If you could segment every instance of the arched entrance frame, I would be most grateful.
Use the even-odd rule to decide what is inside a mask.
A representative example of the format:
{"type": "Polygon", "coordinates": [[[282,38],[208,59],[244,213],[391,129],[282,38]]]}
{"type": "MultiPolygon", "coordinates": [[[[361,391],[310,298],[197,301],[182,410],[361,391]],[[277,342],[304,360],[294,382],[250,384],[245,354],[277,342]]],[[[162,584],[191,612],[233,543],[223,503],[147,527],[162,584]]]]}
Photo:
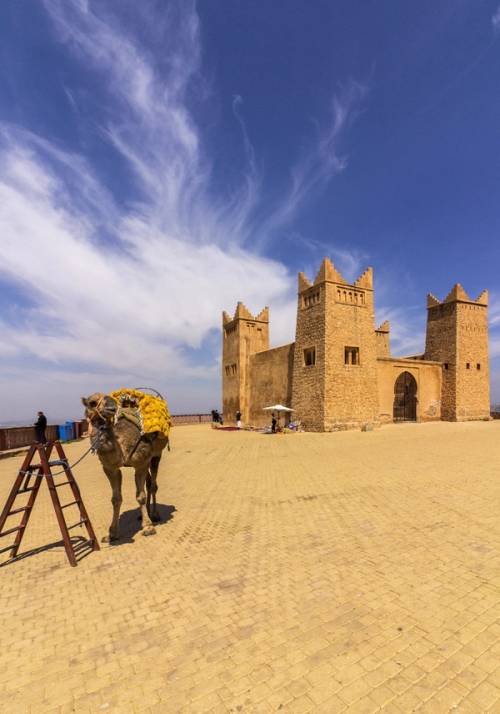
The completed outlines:
{"type": "Polygon", "coordinates": [[[413,421],[418,421],[418,385],[415,376],[406,370],[399,374],[395,381],[394,388],[393,417],[394,422],[413,421]]]}

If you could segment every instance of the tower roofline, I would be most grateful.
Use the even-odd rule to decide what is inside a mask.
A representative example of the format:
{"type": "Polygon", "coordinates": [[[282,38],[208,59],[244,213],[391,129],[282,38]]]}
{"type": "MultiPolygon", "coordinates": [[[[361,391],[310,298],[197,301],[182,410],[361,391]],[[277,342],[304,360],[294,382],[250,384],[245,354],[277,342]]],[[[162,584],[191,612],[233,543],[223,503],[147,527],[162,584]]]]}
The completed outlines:
{"type": "Polygon", "coordinates": [[[355,288],[360,288],[368,290],[373,290],[373,268],[369,267],[352,283],[346,280],[328,257],[324,257],[318,272],[313,282],[302,272],[298,272],[298,292],[301,293],[315,286],[329,282],[355,288]]]}
{"type": "Polygon", "coordinates": [[[460,283],[456,283],[450,291],[444,300],[439,300],[436,296],[431,293],[428,293],[427,298],[427,310],[448,303],[459,303],[476,304],[482,306],[488,306],[488,290],[483,290],[476,300],[475,300],[469,296],[460,283]]]}
{"type": "Polygon", "coordinates": [[[237,320],[247,320],[255,322],[269,323],[269,308],[266,306],[255,316],[250,312],[243,302],[239,301],[233,316],[232,318],[226,311],[222,311],[223,326],[224,326],[237,320]]]}

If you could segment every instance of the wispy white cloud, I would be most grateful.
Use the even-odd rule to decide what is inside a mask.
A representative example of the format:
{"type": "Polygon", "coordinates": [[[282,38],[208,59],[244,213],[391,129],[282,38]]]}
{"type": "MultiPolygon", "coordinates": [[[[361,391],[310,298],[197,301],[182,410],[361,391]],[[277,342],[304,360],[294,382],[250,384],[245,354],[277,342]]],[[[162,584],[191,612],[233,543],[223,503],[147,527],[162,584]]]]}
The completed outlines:
{"type": "MultiPolygon", "coordinates": [[[[193,4],[185,3],[178,15],[171,15],[169,38],[176,37],[161,71],[136,38],[123,32],[97,5],[80,0],[44,2],[60,37],[85,64],[107,79],[108,88],[100,128],[101,135],[123,158],[135,183],[137,199],[133,205],[118,205],[86,158],[19,127],[0,125],[0,231],[3,254],[0,275],[22,286],[34,303],[12,322],[6,313],[0,322],[3,340],[4,373],[19,359],[38,360],[45,375],[51,374],[53,396],[61,384],[75,401],[93,373],[101,386],[106,377],[109,386],[146,380],[170,391],[186,381],[211,387],[212,400],[218,390],[214,352],[203,355],[202,351],[212,332],[219,331],[221,307],[230,308],[240,296],[254,310],[271,303],[286,311],[293,285],[284,266],[244,248],[245,226],[256,190],[249,182],[229,197],[215,199],[210,190],[210,163],[203,151],[201,134],[187,108],[186,91],[199,66],[198,20],[193,4]]],[[[10,392],[15,393],[22,383],[38,378],[28,370],[11,369],[10,392]]],[[[178,394],[180,408],[187,401],[178,394]]],[[[5,397],[0,409],[8,409],[5,397]]]]}
{"type": "Polygon", "coordinates": [[[422,306],[405,306],[404,308],[379,305],[376,310],[376,320],[377,326],[386,320],[390,321],[390,327],[391,353],[397,356],[407,356],[423,354],[425,350],[425,312],[422,306]]]}
{"type": "Polygon", "coordinates": [[[499,5],[496,10],[491,19],[492,24],[494,32],[499,32],[500,30],[500,5],[499,5]]]}
{"type": "Polygon", "coordinates": [[[360,110],[361,104],[367,93],[368,87],[358,82],[351,81],[332,97],[330,111],[330,119],[326,126],[321,127],[316,121],[316,139],[303,153],[290,172],[290,184],[284,199],[271,212],[261,228],[263,235],[268,235],[277,229],[289,225],[313,193],[318,191],[323,187],[336,175],[342,172],[347,166],[347,157],[341,152],[340,145],[344,134],[360,110]]]}
{"type": "MultiPolygon", "coordinates": [[[[146,2],[136,9],[162,48],[161,62],[131,31],[126,31],[111,13],[114,8],[88,0],[43,0],[58,37],[81,63],[96,73],[100,107],[98,130],[101,140],[118,153],[134,187],[135,200],[126,204],[107,189],[95,166],[83,154],[20,127],[0,124],[0,232],[3,255],[0,276],[18,285],[30,298],[28,307],[17,308],[14,320],[8,310],[0,319],[3,376],[0,418],[19,414],[15,395],[24,394],[23,409],[32,410],[50,400],[59,415],[72,414],[81,392],[147,382],[164,390],[178,408],[210,408],[218,393],[218,336],[221,308],[231,309],[237,299],[243,299],[250,309],[258,311],[266,304],[272,307],[271,333],[274,344],[292,340],[295,321],[295,280],[283,265],[256,252],[257,235],[264,240],[289,224],[312,195],[346,167],[346,158],[340,150],[340,139],[355,115],[367,88],[353,82],[333,98],[329,125],[317,129],[316,139],[291,170],[290,186],[262,223],[253,214],[262,201],[262,177],[243,115],[243,99],[236,94],[231,107],[242,132],[245,159],[241,181],[229,195],[214,196],[211,178],[212,165],[190,107],[192,85],[205,90],[200,68],[200,29],[194,1],[184,0],[158,17],[150,15],[146,2]]],[[[330,244],[326,249],[349,278],[362,269],[364,255],[330,244]]],[[[74,118],[84,121],[79,102],[86,100],[69,85],[64,88],[74,118]]]]}
{"type": "Polygon", "coordinates": [[[495,292],[490,292],[489,297],[489,316],[490,326],[495,329],[500,329],[500,295],[495,292]]]}

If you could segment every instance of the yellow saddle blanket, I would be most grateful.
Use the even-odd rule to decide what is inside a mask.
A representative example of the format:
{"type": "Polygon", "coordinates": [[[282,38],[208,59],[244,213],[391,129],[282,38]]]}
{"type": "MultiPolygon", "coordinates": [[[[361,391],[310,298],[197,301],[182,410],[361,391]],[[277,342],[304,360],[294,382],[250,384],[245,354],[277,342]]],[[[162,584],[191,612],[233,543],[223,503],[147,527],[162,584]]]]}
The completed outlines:
{"type": "Polygon", "coordinates": [[[130,407],[136,407],[138,411],[141,432],[144,434],[155,432],[159,432],[164,436],[168,438],[172,424],[172,421],[166,401],[160,397],[150,395],[134,389],[121,389],[111,393],[111,395],[117,402],[120,408],[124,410],[124,415],[128,418],[127,413],[130,407]]]}

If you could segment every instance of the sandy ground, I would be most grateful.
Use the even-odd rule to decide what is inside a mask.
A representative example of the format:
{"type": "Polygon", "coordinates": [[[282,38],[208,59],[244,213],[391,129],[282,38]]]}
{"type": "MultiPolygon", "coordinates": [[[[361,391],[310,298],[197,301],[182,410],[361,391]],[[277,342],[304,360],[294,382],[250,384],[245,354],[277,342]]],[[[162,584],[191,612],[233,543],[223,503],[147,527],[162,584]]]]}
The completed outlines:
{"type": "MultiPolygon", "coordinates": [[[[212,431],[208,425],[176,427],[172,435],[172,449],[160,466],[159,500],[164,520],[153,537],[143,538],[138,531],[132,472],[125,470],[121,543],[90,554],[75,569],[68,566],[45,483],[21,549],[26,556],[0,569],[0,712],[10,712],[305,712],[500,712],[500,422],[460,424],[397,425],[366,433],[275,435],[212,431]]],[[[99,538],[106,534],[111,515],[110,489],[94,455],[89,457],[74,471],[99,538]]],[[[5,501],[21,458],[0,460],[0,504],[5,501]]],[[[67,446],[70,461],[85,451],[86,442],[67,446]]]]}

